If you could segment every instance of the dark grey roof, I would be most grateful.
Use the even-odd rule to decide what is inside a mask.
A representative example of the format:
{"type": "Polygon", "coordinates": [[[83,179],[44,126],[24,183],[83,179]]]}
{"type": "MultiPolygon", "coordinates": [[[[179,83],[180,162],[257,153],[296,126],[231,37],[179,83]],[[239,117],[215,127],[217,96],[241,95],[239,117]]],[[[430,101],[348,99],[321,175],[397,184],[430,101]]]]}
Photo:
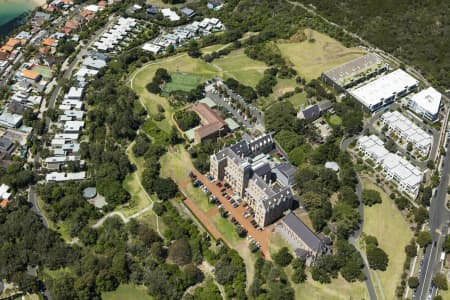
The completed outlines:
{"type": "Polygon", "coordinates": [[[21,114],[23,114],[25,110],[29,110],[29,108],[20,103],[16,101],[12,101],[8,104],[7,108],[10,113],[21,114]]]}
{"type": "Polygon", "coordinates": [[[149,7],[151,8],[147,8],[147,12],[148,14],[155,15],[159,13],[160,12],[160,8],[158,7],[149,7]]]}
{"type": "Polygon", "coordinates": [[[90,55],[93,59],[100,60],[107,62],[109,60],[109,56],[106,54],[101,53],[96,51],[90,51],[89,53],[88,51],[89,57],[90,55]]]}
{"type": "Polygon", "coordinates": [[[192,9],[187,7],[184,7],[180,9],[180,12],[186,16],[190,17],[194,15],[195,15],[194,9],[193,11],[192,9]]]}
{"type": "Polygon", "coordinates": [[[287,163],[283,163],[277,166],[277,169],[288,178],[295,176],[296,171],[295,167],[291,164],[286,162],[287,163]]]}
{"type": "Polygon", "coordinates": [[[262,163],[264,164],[259,164],[255,166],[254,171],[258,176],[262,177],[267,174],[270,174],[271,172],[271,168],[269,163],[262,163]]]}
{"type": "Polygon", "coordinates": [[[319,106],[315,104],[313,105],[311,105],[302,110],[303,115],[306,120],[312,120],[317,118],[321,115],[320,114],[319,106]]]}
{"type": "Polygon", "coordinates": [[[0,137],[0,151],[7,152],[9,152],[11,149],[13,145],[13,142],[9,139],[4,137],[0,137]]]}
{"type": "Polygon", "coordinates": [[[322,245],[322,240],[303,223],[297,216],[291,212],[283,218],[282,222],[289,228],[298,236],[300,237],[302,241],[312,249],[317,252],[321,249],[322,245]]]}
{"type": "Polygon", "coordinates": [[[239,156],[242,154],[244,154],[244,156],[247,156],[249,151],[249,149],[247,141],[243,140],[231,146],[230,147],[230,148],[235,154],[239,156]]]}

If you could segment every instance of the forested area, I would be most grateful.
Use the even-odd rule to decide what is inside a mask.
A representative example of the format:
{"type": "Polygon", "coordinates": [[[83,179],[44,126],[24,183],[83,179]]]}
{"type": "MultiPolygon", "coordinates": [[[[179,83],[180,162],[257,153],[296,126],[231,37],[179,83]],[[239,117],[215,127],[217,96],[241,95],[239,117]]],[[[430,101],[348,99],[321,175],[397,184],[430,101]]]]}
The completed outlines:
{"type": "Polygon", "coordinates": [[[64,243],[59,234],[49,229],[45,228],[39,218],[34,212],[30,210],[27,200],[27,194],[21,194],[16,197],[14,201],[7,207],[0,210],[0,278],[5,279],[10,282],[15,282],[22,291],[30,293],[35,293],[42,289],[42,282],[37,278],[27,273],[28,267],[37,266],[54,270],[71,264],[79,258],[79,251],[64,243]]]}
{"type": "Polygon", "coordinates": [[[381,1],[359,0],[336,1],[332,0],[296,0],[307,5],[312,4],[322,16],[345,27],[350,31],[356,33],[371,43],[417,67],[425,72],[426,77],[430,79],[432,84],[445,90],[449,87],[450,79],[450,54],[448,50],[448,33],[450,29],[450,22],[448,15],[450,8],[450,2],[446,1],[380,0],[381,1]]]}

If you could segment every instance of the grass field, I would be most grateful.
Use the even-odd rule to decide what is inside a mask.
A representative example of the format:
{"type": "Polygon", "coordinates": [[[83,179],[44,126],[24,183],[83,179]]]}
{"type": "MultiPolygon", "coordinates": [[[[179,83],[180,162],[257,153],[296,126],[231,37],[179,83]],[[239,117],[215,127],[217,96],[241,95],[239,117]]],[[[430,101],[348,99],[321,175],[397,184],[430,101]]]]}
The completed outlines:
{"type": "Polygon", "coordinates": [[[106,292],[102,293],[102,299],[115,300],[126,300],[130,299],[137,300],[152,300],[153,298],[149,295],[148,295],[145,287],[143,286],[134,285],[130,284],[120,284],[116,291],[106,292]]]}
{"type": "Polygon", "coordinates": [[[339,116],[334,114],[335,115],[331,115],[328,120],[330,124],[334,126],[338,126],[342,124],[342,120],[339,116]]]}
{"type": "Polygon", "coordinates": [[[236,232],[235,226],[233,225],[229,219],[224,218],[218,213],[216,214],[210,218],[210,221],[214,224],[217,229],[223,236],[230,245],[234,247],[240,242],[244,240],[238,236],[236,232]]]}
{"type": "Polygon", "coordinates": [[[281,235],[279,232],[275,231],[273,232],[272,232],[269,245],[269,250],[271,255],[277,252],[282,248],[285,247],[289,247],[287,248],[291,249],[291,247],[281,235]]]}
{"type": "MultiPolygon", "coordinates": [[[[365,284],[364,282],[359,282],[349,283],[341,277],[332,280],[331,284],[322,284],[316,281],[313,281],[309,273],[307,273],[309,279],[305,282],[300,284],[295,284],[291,283],[295,291],[296,299],[332,300],[369,299],[365,284]]],[[[288,268],[286,272],[290,278],[292,273],[292,268],[288,268]]]]}
{"type": "Polygon", "coordinates": [[[406,255],[403,248],[408,244],[413,236],[413,234],[404,218],[393,202],[389,198],[381,189],[367,180],[363,178],[363,185],[365,189],[372,189],[380,192],[383,202],[371,207],[364,207],[364,219],[363,232],[368,235],[372,235],[378,238],[379,247],[385,251],[389,258],[389,264],[387,270],[383,272],[379,271],[371,271],[373,280],[377,294],[379,295],[379,286],[378,286],[375,273],[377,273],[386,299],[393,299],[395,296],[395,289],[400,282],[406,255]]]}
{"type": "Polygon", "coordinates": [[[211,64],[217,71],[217,76],[220,76],[226,79],[231,77],[239,81],[240,83],[254,87],[262,79],[264,70],[268,68],[265,63],[251,59],[245,54],[243,49],[231,51],[229,55],[215,60],[211,64]]]}
{"type": "Polygon", "coordinates": [[[315,41],[313,42],[305,41],[298,43],[281,43],[277,44],[283,56],[293,63],[294,67],[301,76],[305,77],[307,81],[318,78],[324,70],[325,71],[348,61],[356,58],[364,54],[363,50],[356,48],[347,48],[337,41],[328,36],[312,30],[307,29],[305,33],[307,36],[311,36],[315,41]]]}
{"type": "Polygon", "coordinates": [[[189,153],[180,145],[170,148],[168,152],[162,156],[160,161],[161,165],[161,177],[169,177],[182,186],[181,188],[185,195],[193,201],[204,212],[206,212],[215,206],[209,203],[209,200],[205,193],[199,188],[195,188],[192,184],[188,175],[189,170],[193,169],[193,167],[189,153]]]}
{"type": "Polygon", "coordinates": [[[200,82],[200,77],[195,75],[175,72],[170,74],[172,79],[171,81],[164,86],[163,90],[168,93],[179,90],[184,91],[190,91],[196,88],[200,82]]]}
{"type": "Polygon", "coordinates": [[[301,106],[307,107],[306,92],[300,92],[302,93],[298,93],[286,99],[290,102],[291,102],[296,110],[299,110],[301,106]]]}

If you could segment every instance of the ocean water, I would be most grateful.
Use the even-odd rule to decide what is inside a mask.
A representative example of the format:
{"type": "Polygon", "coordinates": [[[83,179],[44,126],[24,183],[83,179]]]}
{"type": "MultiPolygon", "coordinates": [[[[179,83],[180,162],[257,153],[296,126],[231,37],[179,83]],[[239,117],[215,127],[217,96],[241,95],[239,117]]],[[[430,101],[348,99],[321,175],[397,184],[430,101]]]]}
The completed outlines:
{"type": "Polygon", "coordinates": [[[27,12],[33,9],[37,6],[36,1],[32,0],[0,0],[0,37],[8,34],[9,31],[13,30],[16,26],[20,25],[21,21],[20,18],[27,12]]]}
{"type": "Polygon", "coordinates": [[[11,21],[25,12],[32,9],[36,6],[36,2],[32,0],[0,0],[0,26],[11,21]]]}

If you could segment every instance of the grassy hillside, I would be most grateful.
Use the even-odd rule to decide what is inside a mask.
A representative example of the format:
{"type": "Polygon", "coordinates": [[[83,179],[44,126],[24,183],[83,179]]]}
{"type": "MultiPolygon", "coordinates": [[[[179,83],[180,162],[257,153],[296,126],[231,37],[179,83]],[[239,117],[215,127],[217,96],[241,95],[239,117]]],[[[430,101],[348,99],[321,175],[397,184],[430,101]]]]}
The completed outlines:
{"type": "Polygon", "coordinates": [[[349,0],[345,1],[323,0],[296,0],[307,5],[312,4],[320,14],[332,21],[344,26],[379,47],[405,60],[409,63],[416,66],[425,72],[427,77],[435,84],[447,89],[450,84],[450,53],[448,49],[448,33],[450,29],[448,14],[450,7],[450,1],[380,0],[376,1],[368,0],[349,0]]]}

